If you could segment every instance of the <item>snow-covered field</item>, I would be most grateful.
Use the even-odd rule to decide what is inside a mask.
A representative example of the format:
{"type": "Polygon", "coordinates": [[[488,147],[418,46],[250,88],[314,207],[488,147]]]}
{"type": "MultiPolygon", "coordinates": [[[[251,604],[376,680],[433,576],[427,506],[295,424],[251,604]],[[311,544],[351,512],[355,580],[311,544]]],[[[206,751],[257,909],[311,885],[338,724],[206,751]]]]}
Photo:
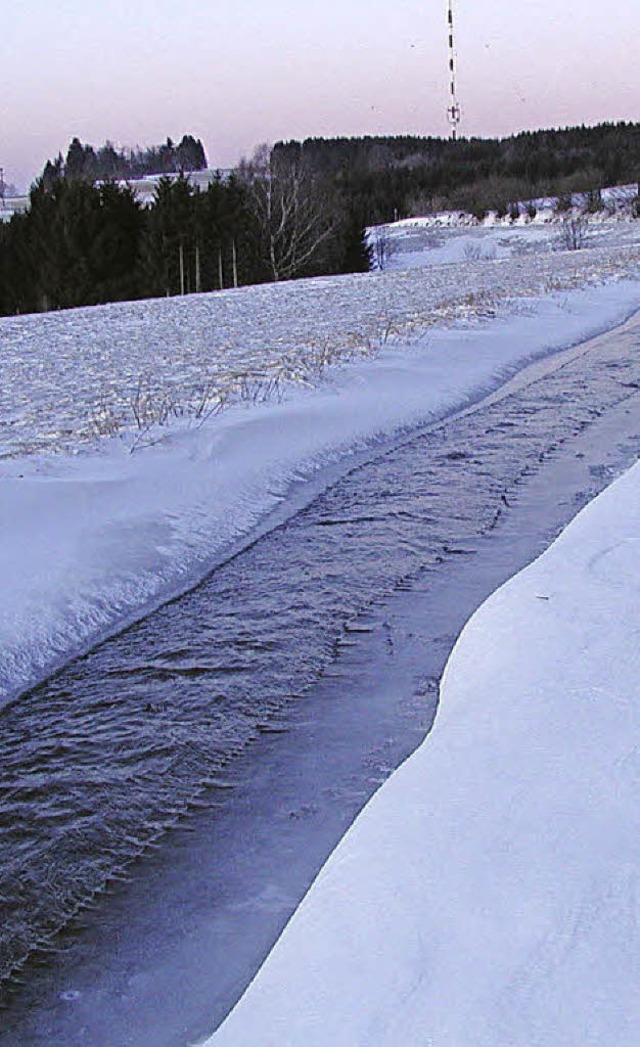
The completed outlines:
{"type": "MultiPolygon", "coordinates": [[[[389,226],[375,227],[369,236],[374,250],[374,263],[377,257],[376,245],[381,235],[389,253],[383,267],[392,271],[478,261],[514,259],[562,250],[565,238],[563,219],[549,206],[531,221],[524,214],[514,223],[508,218],[499,220],[492,214],[480,225],[472,216],[452,212],[420,218],[402,220],[389,226]]],[[[603,211],[586,217],[575,214],[586,246],[599,249],[615,247],[625,243],[632,245],[637,239],[636,221],[625,211],[612,216],[603,211]]]]}
{"type": "Polygon", "coordinates": [[[28,197],[6,197],[4,204],[0,209],[0,221],[10,221],[14,214],[23,213],[27,208],[29,202],[28,197]]]}
{"type": "Polygon", "coordinates": [[[428,421],[478,397],[532,358],[582,340],[619,323],[640,306],[640,230],[630,242],[626,225],[622,242],[579,252],[555,252],[349,277],[321,279],[176,299],[124,304],[0,320],[0,588],[0,702],[6,701],[78,652],[196,581],[303,484],[353,451],[402,428],[428,421]]]}
{"type": "MultiPolygon", "coordinates": [[[[137,198],[143,205],[149,205],[154,202],[156,190],[159,182],[165,177],[174,180],[179,177],[179,173],[163,174],[159,173],[149,175],[134,179],[122,180],[118,183],[123,187],[129,185],[134,189],[137,198]]],[[[225,177],[231,174],[231,169],[210,168],[200,171],[188,172],[189,183],[203,191],[215,180],[218,175],[225,177]]]]}
{"type": "MultiPolygon", "coordinates": [[[[505,309],[512,314],[528,312],[528,299],[640,274],[640,222],[620,226],[628,238],[580,252],[529,253],[497,261],[463,259],[457,268],[431,265],[414,270],[318,279],[189,297],[128,303],[0,320],[0,458],[47,450],[73,449],[100,434],[127,432],[134,442],[154,416],[171,423],[186,419],[196,426],[203,416],[238,399],[278,398],[287,382],[315,381],[328,363],[376,355],[385,341],[403,344],[445,324],[477,322],[505,309]]],[[[488,242],[483,230],[476,231],[481,249],[488,242]]],[[[487,230],[493,244],[504,234],[487,230]]],[[[523,229],[520,238],[538,232],[523,229]]]]}
{"type": "Polygon", "coordinates": [[[589,505],[541,558],[491,596],[466,625],[445,670],[436,725],[422,746],[380,789],[337,847],[240,1003],[208,1043],[213,1047],[356,1047],[425,1047],[635,1047],[640,1041],[640,937],[637,846],[640,833],[639,673],[638,622],[640,559],[640,469],[638,464],[589,505]]]}

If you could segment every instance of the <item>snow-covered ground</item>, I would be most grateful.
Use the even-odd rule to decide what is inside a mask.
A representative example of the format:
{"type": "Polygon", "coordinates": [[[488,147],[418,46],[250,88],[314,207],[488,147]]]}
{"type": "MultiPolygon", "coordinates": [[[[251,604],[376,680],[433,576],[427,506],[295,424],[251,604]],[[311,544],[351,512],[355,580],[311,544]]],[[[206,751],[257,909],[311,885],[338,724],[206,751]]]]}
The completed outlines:
{"type": "Polygon", "coordinates": [[[357,1047],[537,1047],[635,1047],[640,1040],[640,936],[637,846],[640,835],[640,726],[638,621],[640,562],[640,465],[636,465],[582,512],[541,558],[494,593],[470,620],[456,644],[444,674],[437,723],[423,744],[376,794],[337,847],[242,1000],[209,1043],[212,1047],[357,1047]]]}
{"type": "Polygon", "coordinates": [[[561,250],[566,244],[562,226],[567,218],[580,221],[584,245],[603,247],[635,242],[638,236],[632,204],[638,195],[638,183],[602,188],[600,195],[602,209],[588,213],[589,193],[574,193],[571,198],[573,209],[568,215],[558,210],[558,197],[546,197],[516,203],[518,217],[513,218],[510,213],[500,217],[492,210],[481,220],[466,212],[446,211],[403,219],[369,229],[369,241],[373,249],[373,260],[375,268],[395,271],[483,260],[495,260],[561,250]],[[528,212],[533,207],[533,216],[528,212]]]}
{"type": "Polygon", "coordinates": [[[314,280],[177,299],[123,304],[0,320],[0,704],[94,642],[193,584],[304,484],[353,452],[405,427],[433,419],[480,396],[532,358],[578,342],[615,325],[640,307],[640,248],[637,240],[585,251],[544,254],[396,272],[314,280]],[[164,425],[146,424],[164,413],[164,425]]]}
{"type": "Polygon", "coordinates": [[[26,195],[22,197],[6,197],[0,209],[0,221],[8,221],[16,214],[23,213],[27,208],[29,203],[29,199],[26,195]]]}
{"type": "MultiPolygon", "coordinates": [[[[499,312],[525,315],[536,307],[529,299],[640,274],[640,226],[640,222],[622,226],[619,240],[582,251],[517,254],[497,262],[482,256],[477,260],[462,259],[456,267],[442,266],[266,285],[203,295],[110,305],[0,320],[0,458],[46,450],[72,450],[102,434],[117,432],[139,440],[141,435],[135,416],[137,410],[144,431],[146,419],[166,415],[165,422],[190,421],[193,425],[219,406],[243,399],[278,398],[287,383],[315,382],[327,364],[375,356],[384,343],[406,344],[450,323],[476,323],[499,312]]],[[[523,239],[538,230],[520,229],[523,239]]]]}
{"type": "MultiPolygon", "coordinates": [[[[533,222],[523,213],[515,223],[507,217],[499,221],[493,214],[480,224],[470,215],[452,212],[402,220],[392,224],[373,228],[370,232],[370,242],[374,250],[374,262],[377,266],[380,238],[383,243],[383,268],[393,272],[414,268],[433,267],[458,263],[512,259],[561,251],[564,245],[563,218],[550,207],[539,211],[533,222]]],[[[575,216],[581,223],[581,234],[587,247],[603,249],[624,243],[633,244],[638,238],[637,223],[628,212],[612,214],[602,211],[593,215],[575,216]]]]}
{"type": "Polygon", "coordinates": [[[467,262],[504,260],[532,253],[537,254],[552,251],[558,242],[558,227],[554,225],[468,225],[463,223],[449,226],[408,220],[388,226],[376,228],[370,238],[374,251],[374,262],[378,253],[377,242],[380,228],[386,231],[388,255],[382,267],[393,272],[410,269],[440,266],[467,262]]]}
{"type": "MultiPolygon", "coordinates": [[[[154,202],[158,184],[164,177],[175,181],[179,176],[179,172],[167,174],[152,174],[138,178],[119,181],[120,186],[131,186],[138,200],[143,204],[148,206],[154,202]]],[[[187,176],[191,184],[199,189],[204,191],[218,176],[226,177],[231,173],[231,169],[211,168],[200,171],[188,172],[187,176]]]]}

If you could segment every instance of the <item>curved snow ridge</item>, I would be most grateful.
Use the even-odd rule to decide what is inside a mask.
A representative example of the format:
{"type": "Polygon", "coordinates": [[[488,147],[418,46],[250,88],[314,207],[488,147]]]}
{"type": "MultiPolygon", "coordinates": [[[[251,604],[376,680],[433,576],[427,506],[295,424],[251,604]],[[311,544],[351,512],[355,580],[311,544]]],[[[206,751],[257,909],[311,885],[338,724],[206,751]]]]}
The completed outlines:
{"type": "Polygon", "coordinates": [[[380,439],[436,419],[478,400],[535,358],[581,342],[619,324],[640,308],[640,281],[618,280],[604,285],[538,299],[481,325],[435,330],[420,344],[388,346],[377,358],[335,367],[315,389],[290,390],[283,402],[237,406],[199,427],[175,432],[162,443],[131,455],[114,439],[95,453],[11,459],[0,466],[0,704],[7,702],[76,655],[197,582],[228,553],[249,537],[269,514],[287,507],[294,494],[319,481],[328,468],[380,439]]]}
{"type": "Polygon", "coordinates": [[[377,793],[337,847],[243,998],[207,1045],[211,1047],[398,1047],[531,1047],[535,1045],[633,1047],[640,1041],[640,922],[638,918],[640,806],[639,596],[640,558],[640,465],[635,466],[581,512],[544,555],[494,593],[469,620],[451,655],[442,682],[440,709],[431,735],[377,793]]]}

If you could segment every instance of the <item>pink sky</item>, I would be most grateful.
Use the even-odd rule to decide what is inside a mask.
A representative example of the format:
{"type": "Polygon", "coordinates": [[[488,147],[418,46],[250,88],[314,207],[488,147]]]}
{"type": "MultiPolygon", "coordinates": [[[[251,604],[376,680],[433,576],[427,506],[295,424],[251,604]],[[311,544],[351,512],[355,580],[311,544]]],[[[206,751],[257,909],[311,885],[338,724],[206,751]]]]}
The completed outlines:
{"type": "MultiPolygon", "coordinates": [[[[446,0],[327,0],[315,6],[291,0],[106,0],[15,0],[0,30],[0,162],[9,181],[28,185],[48,158],[65,149],[73,135],[97,145],[109,139],[119,144],[153,144],[188,131],[202,137],[212,166],[229,166],[258,142],[293,137],[390,133],[447,134],[446,0]]],[[[456,0],[459,88],[464,117],[462,133],[492,136],[541,127],[640,118],[636,47],[637,0],[620,0],[608,7],[590,0],[563,2],[547,0],[456,0]]]]}

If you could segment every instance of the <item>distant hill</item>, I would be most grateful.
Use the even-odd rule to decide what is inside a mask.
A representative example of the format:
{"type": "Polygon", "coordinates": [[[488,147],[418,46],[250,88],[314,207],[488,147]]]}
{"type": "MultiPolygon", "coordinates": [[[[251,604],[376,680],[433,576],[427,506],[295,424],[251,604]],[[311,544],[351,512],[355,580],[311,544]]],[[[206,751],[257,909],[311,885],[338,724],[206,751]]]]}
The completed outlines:
{"type": "Polygon", "coordinates": [[[475,213],[506,208],[511,201],[583,192],[640,180],[640,123],[621,122],[522,133],[502,139],[464,138],[457,140],[412,136],[312,139],[276,143],[275,151],[290,156],[303,156],[316,171],[335,177],[351,196],[359,199],[361,212],[368,225],[416,214],[459,209],[475,213]]]}

